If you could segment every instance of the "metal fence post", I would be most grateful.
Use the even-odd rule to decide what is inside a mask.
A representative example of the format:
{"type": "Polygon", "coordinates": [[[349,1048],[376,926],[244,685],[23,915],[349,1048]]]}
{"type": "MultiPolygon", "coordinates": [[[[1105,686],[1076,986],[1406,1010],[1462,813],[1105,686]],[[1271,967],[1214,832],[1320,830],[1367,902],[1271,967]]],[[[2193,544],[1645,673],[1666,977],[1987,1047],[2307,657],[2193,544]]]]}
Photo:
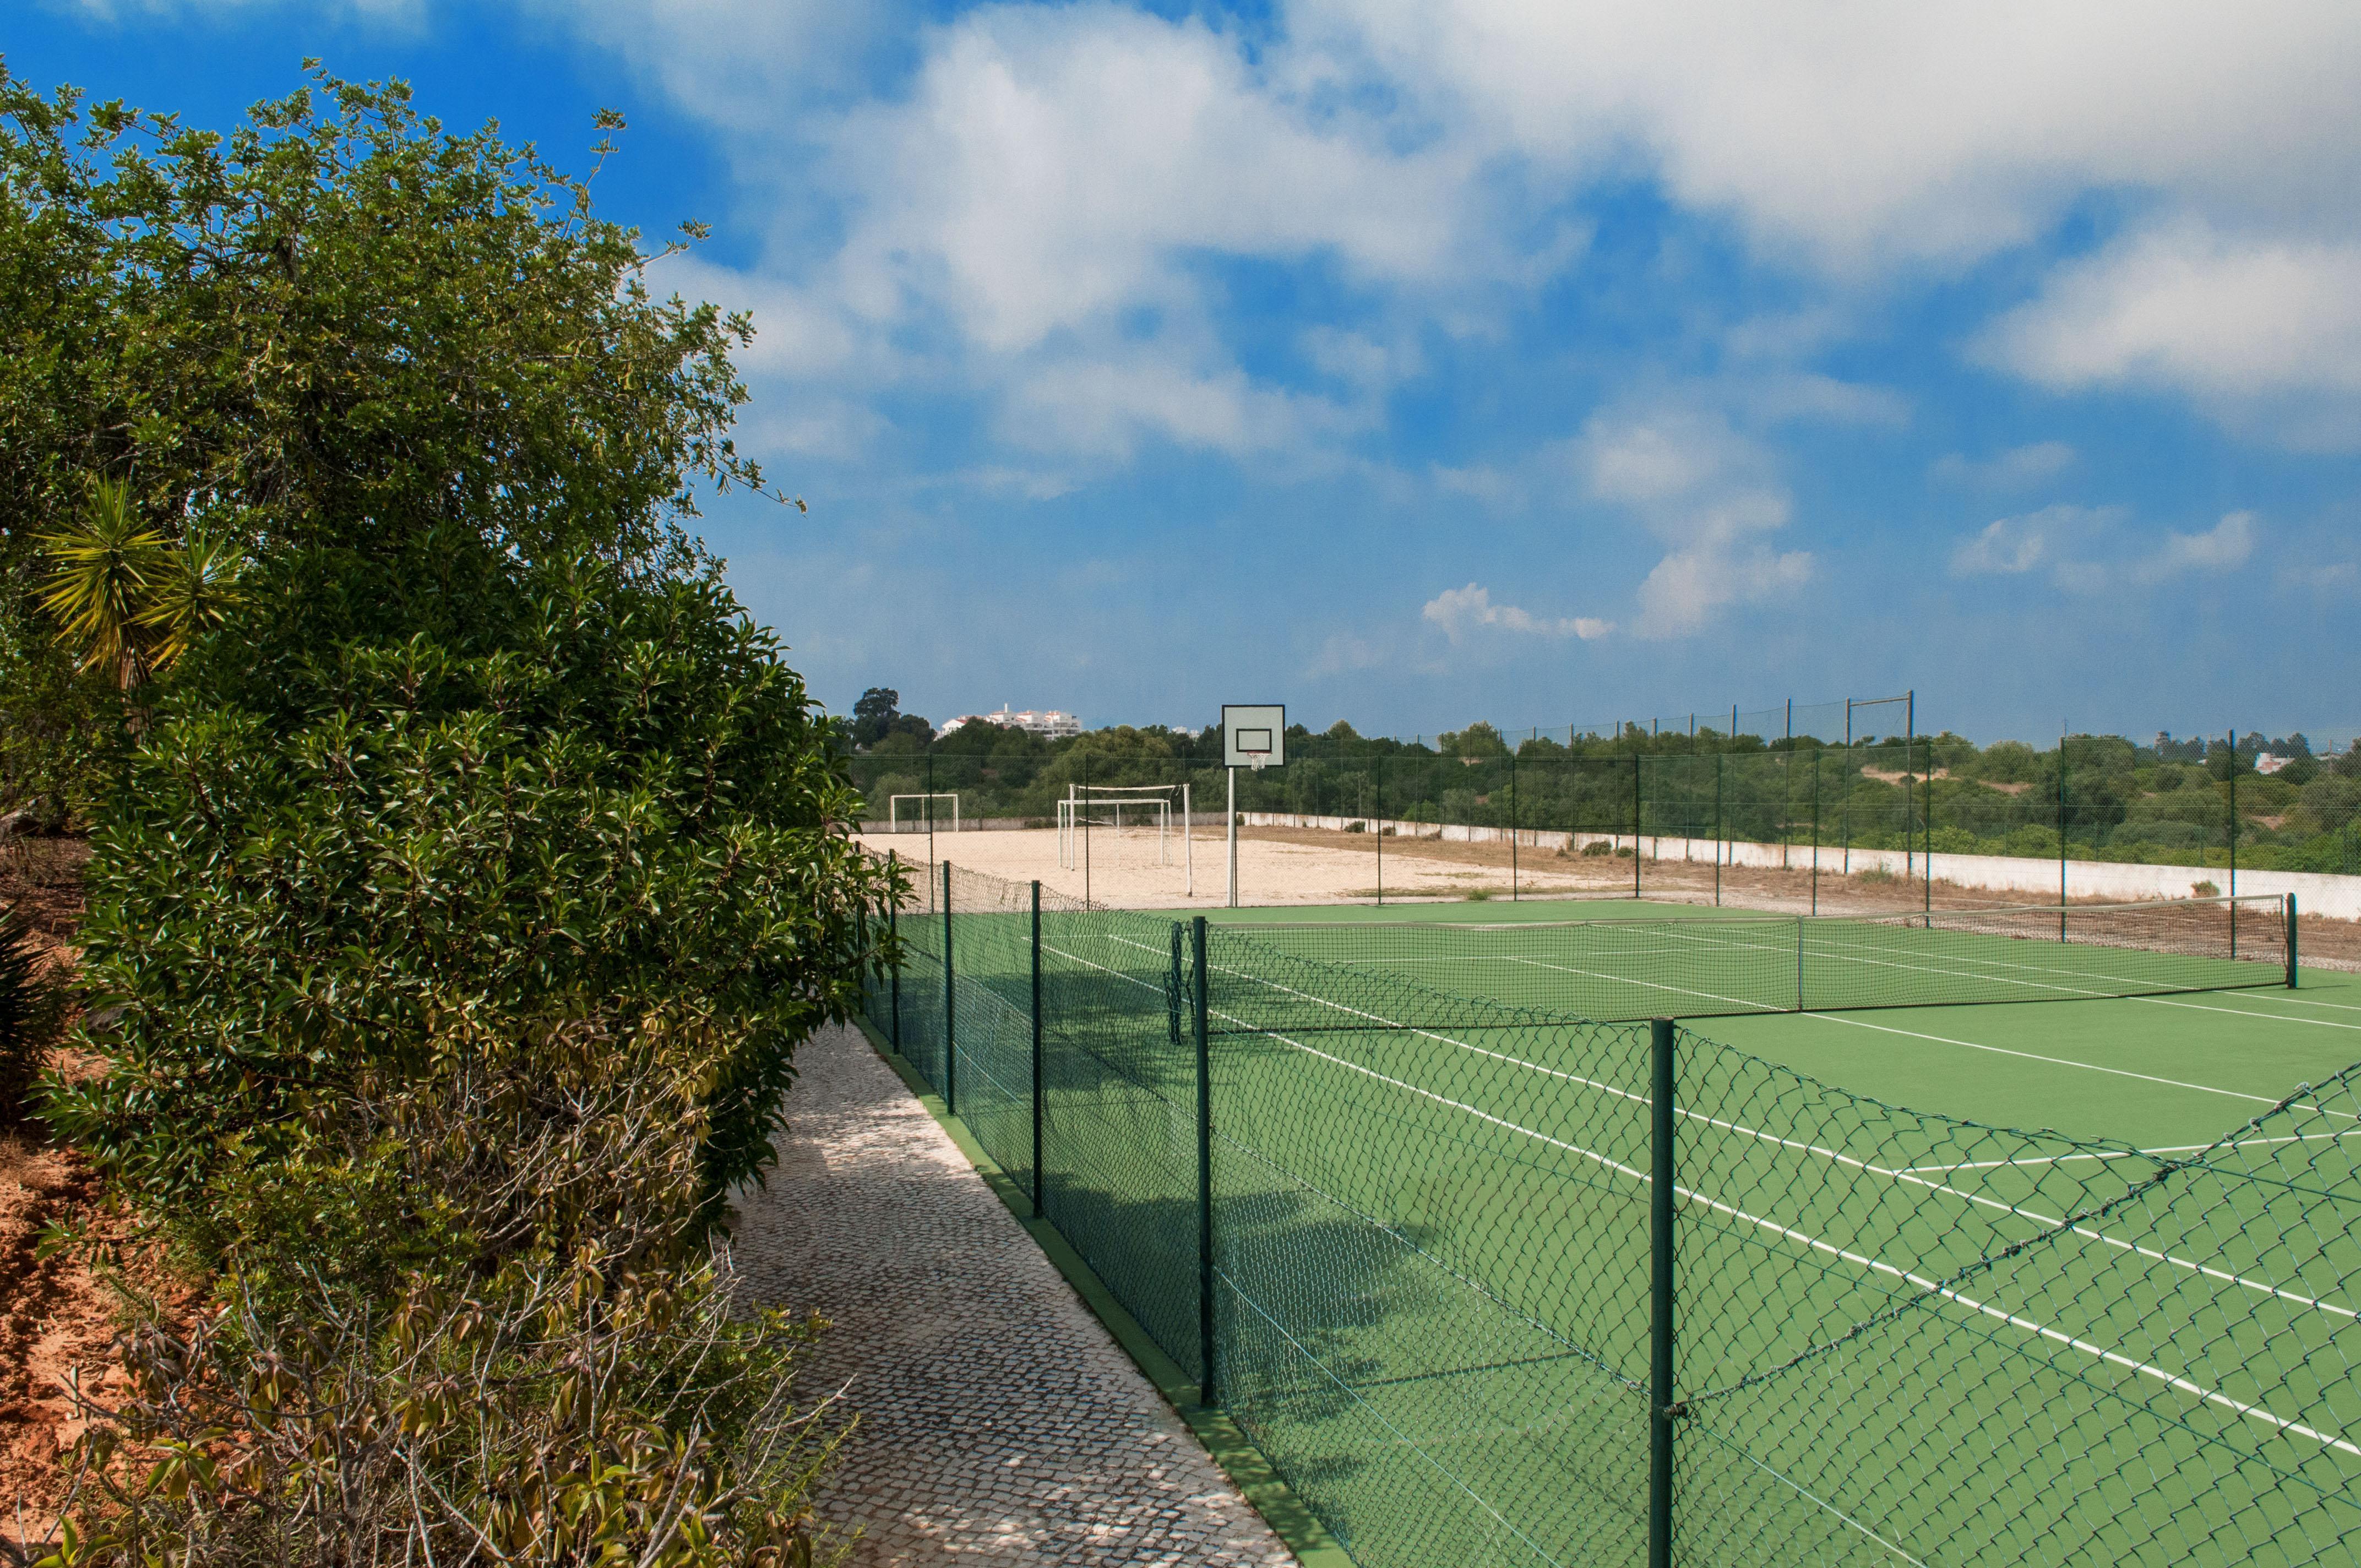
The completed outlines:
{"type": "Polygon", "coordinates": [[[953,937],[951,913],[951,864],[946,861],[941,865],[942,880],[942,937],[944,959],[944,1015],[945,1052],[942,1089],[948,1113],[957,1114],[956,1085],[955,975],[952,948],[953,937]]]}
{"type": "Polygon", "coordinates": [[[2067,941],[2068,866],[2067,836],[2067,774],[2069,737],[2061,731],[2059,763],[2058,806],[2057,824],[2059,845],[2059,937],[2061,943],[2067,941]]]}
{"type": "Polygon", "coordinates": [[[1648,1542],[1650,1568],[1671,1568],[1675,1463],[1675,1025],[1670,1018],[1652,1019],[1652,1110],[1650,1222],[1652,1250],[1651,1315],[1650,1449],[1648,1542]]]}
{"type": "Polygon", "coordinates": [[[1718,752],[1716,768],[1715,824],[1715,905],[1720,906],[1722,899],[1722,862],[1724,851],[1723,839],[1724,829],[1723,817],[1724,768],[1727,752],[1718,752]]]}
{"type": "Polygon", "coordinates": [[[1035,879],[1031,883],[1031,1027],[1033,1208],[1037,1216],[1043,1212],[1044,1194],[1043,1157],[1043,1115],[1044,1112],[1041,905],[1041,883],[1035,879]]]}
{"type": "Polygon", "coordinates": [[[1509,783],[1510,827],[1511,869],[1511,891],[1512,902],[1519,900],[1518,862],[1519,816],[1517,799],[1517,754],[1513,749],[1509,755],[1509,783]]]}
{"type": "Polygon", "coordinates": [[[1815,749],[1812,776],[1812,824],[1811,913],[1817,916],[1817,890],[1820,849],[1820,768],[1821,750],[1815,749]]]}
{"type": "Polygon", "coordinates": [[[2231,900],[2229,906],[2229,955],[2234,960],[2236,957],[2237,913],[2235,879],[2238,823],[2236,798],[2236,784],[2238,773],[2236,731],[2234,725],[2229,732],[2228,775],[2228,895],[2231,900]]]}
{"type": "Polygon", "coordinates": [[[1193,1026],[1197,1075],[1198,1231],[1199,1332],[1201,1361],[1200,1404],[1212,1405],[1216,1400],[1214,1268],[1211,1124],[1212,1101],[1210,1079],[1207,920],[1201,915],[1192,921],[1193,975],[1194,982],[1193,1026]]]}
{"type": "Polygon", "coordinates": [[[1921,837],[1922,908],[1927,928],[1931,929],[1931,903],[1932,862],[1931,834],[1933,823],[1932,796],[1932,782],[1933,762],[1930,738],[1926,763],[1923,802],[1926,830],[1921,837]]]}
{"type": "Polygon", "coordinates": [[[1796,967],[1796,1012],[1805,1011],[1806,994],[1806,942],[1807,923],[1805,917],[1796,918],[1797,931],[1796,967]]]}
{"type": "Polygon", "coordinates": [[[1635,901],[1642,896],[1642,853],[1641,838],[1643,822],[1642,762],[1640,754],[1635,751],[1632,757],[1634,891],[1635,901]]]}
{"type": "Polygon", "coordinates": [[[1373,811],[1370,826],[1376,843],[1376,901],[1378,907],[1383,906],[1382,854],[1382,841],[1384,834],[1382,791],[1382,759],[1373,755],[1370,760],[1373,811]]]}
{"type": "Polygon", "coordinates": [[[2289,989],[2296,989],[2299,985],[2297,897],[2292,892],[2285,895],[2286,919],[2287,976],[2286,982],[2289,989]]]}
{"type": "Polygon", "coordinates": [[[898,893],[891,890],[891,872],[897,868],[897,852],[889,849],[889,893],[888,919],[889,943],[895,954],[889,975],[891,1043],[897,1056],[903,1054],[900,1015],[901,959],[898,946],[898,893]]]}

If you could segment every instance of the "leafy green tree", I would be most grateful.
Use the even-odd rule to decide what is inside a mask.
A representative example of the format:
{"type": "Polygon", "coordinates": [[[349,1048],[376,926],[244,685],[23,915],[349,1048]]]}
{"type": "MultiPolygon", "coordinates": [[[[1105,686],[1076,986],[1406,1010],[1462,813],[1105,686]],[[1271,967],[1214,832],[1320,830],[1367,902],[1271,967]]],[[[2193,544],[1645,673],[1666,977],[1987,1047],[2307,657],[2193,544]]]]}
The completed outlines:
{"type": "MultiPolygon", "coordinates": [[[[589,185],[487,129],[456,135],[412,109],[408,88],[314,80],[225,136],[62,89],[45,95],[0,70],[0,689],[61,685],[60,667],[94,652],[120,681],[148,652],[176,649],[170,618],[199,619],[238,554],[308,551],[335,565],[322,576],[354,586],[347,608],[389,632],[418,620],[412,582],[424,540],[543,561],[577,551],[653,570],[688,558],[693,475],[722,489],[764,483],[728,433],[743,389],[727,356],[752,331],[747,319],[654,294],[646,269],[678,246],[643,250],[635,232],[593,215],[589,185]],[[118,488],[116,555],[104,564],[103,605],[82,600],[85,631],[52,650],[38,599],[57,565],[90,572],[96,563],[42,559],[38,542],[84,532],[94,480],[118,488]],[[161,565],[179,567],[149,589],[155,620],[136,637],[130,596],[161,565]],[[176,564],[143,553],[181,548],[176,564]]],[[[74,729],[24,771],[95,779],[76,759],[104,752],[103,737],[74,729]]],[[[0,751],[42,752],[51,736],[0,702],[0,751]]]]}
{"type": "Polygon", "coordinates": [[[852,739],[856,746],[865,747],[872,746],[888,733],[898,714],[899,692],[891,688],[867,688],[855,703],[852,711],[852,739]]]}

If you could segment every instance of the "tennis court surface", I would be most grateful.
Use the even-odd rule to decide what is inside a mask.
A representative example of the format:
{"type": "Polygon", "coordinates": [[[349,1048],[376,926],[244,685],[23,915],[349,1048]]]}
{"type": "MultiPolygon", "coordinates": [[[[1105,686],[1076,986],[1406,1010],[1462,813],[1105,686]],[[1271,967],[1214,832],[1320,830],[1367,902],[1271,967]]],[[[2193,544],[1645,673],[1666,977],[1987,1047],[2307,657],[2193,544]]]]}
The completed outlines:
{"type": "Polygon", "coordinates": [[[2354,1310],[2361,1255],[2360,1102],[2361,987],[2315,971],[2287,991],[2286,921],[2232,909],[2067,910],[1960,922],[1737,920],[1624,906],[1618,920],[1256,919],[1210,927],[1063,905],[1034,917],[1021,886],[977,882],[898,915],[905,962],[870,1005],[1103,1276],[1365,1563],[1643,1563],[1654,1528],[1691,1563],[2353,1562],[2361,1539],[2361,1345],[2354,1310]],[[1627,1021],[1674,1011],[1716,1015],[1697,1030],[1627,1021]],[[1670,1464],[1651,1458],[1655,1426],[1670,1430],[1670,1464]]]}

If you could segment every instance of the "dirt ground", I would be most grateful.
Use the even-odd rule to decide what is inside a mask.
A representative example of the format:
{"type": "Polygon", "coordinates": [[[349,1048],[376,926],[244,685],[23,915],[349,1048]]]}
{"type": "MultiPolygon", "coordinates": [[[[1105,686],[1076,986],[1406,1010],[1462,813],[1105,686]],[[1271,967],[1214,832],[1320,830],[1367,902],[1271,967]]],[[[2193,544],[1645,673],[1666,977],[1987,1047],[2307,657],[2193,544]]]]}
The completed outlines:
{"type": "MultiPolygon", "coordinates": [[[[1505,844],[1384,838],[1380,873],[1378,839],[1323,828],[1242,828],[1239,831],[1239,903],[1249,907],[1376,902],[1381,874],[1384,903],[1503,901],[1514,898],[1603,898],[1632,895],[1632,858],[1561,853],[1505,844]]],[[[931,840],[936,860],[1014,881],[1040,880],[1046,888],[1118,908],[1217,908],[1225,903],[1225,842],[1219,827],[1198,827],[1186,849],[1194,858],[1193,894],[1177,831],[1160,846],[1153,828],[1093,831],[1074,867],[1061,867],[1055,830],[1001,830],[936,834],[931,840]]],[[[1819,872],[1765,869],[1722,867],[1718,901],[1725,907],[1784,914],[1861,915],[1918,909],[1930,900],[1920,881],[1819,872]]],[[[1717,870],[1710,861],[1649,858],[1639,866],[1641,895],[1652,901],[1716,904],[1717,870]]],[[[2305,963],[2361,970],[2361,923],[2300,915],[2299,943],[2305,963]]],[[[1930,892],[1937,909],[1990,908],[2027,902],[1938,881],[1930,892]]],[[[928,835],[866,834],[862,841],[877,852],[894,851],[922,865],[929,860],[928,835]]]]}
{"type": "MultiPolygon", "coordinates": [[[[182,1318],[197,1310],[195,1294],[159,1268],[153,1256],[130,1245],[128,1223],[100,1204],[98,1179],[79,1154],[57,1145],[39,1123],[0,1115],[0,1562],[31,1559],[22,1549],[48,1537],[67,1480],[59,1460],[81,1431],[68,1390],[76,1386],[105,1401],[118,1385],[113,1343],[129,1320],[132,1296],[161,1298],[169,1314],[182,1318]]],[[[20,905],[52,964],[70,968],[77,956],[72,941],[83,908],[82,876],[89,846],[80,839],[31,839],[0,845],[0,905],[20,905]]],[[[69,1073],[104,1070],[101,1060],[69,1055],[58,1064],[69,1073]]]]}

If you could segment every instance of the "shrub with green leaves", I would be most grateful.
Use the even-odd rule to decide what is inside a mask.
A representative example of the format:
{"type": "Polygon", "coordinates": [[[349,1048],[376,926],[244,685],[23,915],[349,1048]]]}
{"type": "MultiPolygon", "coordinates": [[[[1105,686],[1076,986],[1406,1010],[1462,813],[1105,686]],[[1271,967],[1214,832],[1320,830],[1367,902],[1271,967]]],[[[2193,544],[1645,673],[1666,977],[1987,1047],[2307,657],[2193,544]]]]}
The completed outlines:
{"type": "Polygon", "coordinates": [[[563,998],[702,1009],[731,1040],[714,1067],[703,1159],[708,1201],[756,1172],[766,1157],[795,1043],[855,1002],[861,908],[875,899],[877,873],[842,830],[857,806],[800,680],[711,576],[634,579],[616,567],[580,561],[522,578],[520,621],[505,634],[350,641],[309,652],[264,631],[225,651],[161,701],[94,833],[84,964],[92,992],[121,1011],[106,1078],[55,1092],[51,1114],[108,1168],[165,1208],[196,1197],[223,1165],[265,1162],[291,1139],[309,1105],[373,1074],[419,1069],[437,1029],[453,1017],[528,1015],[563,998]]]}

